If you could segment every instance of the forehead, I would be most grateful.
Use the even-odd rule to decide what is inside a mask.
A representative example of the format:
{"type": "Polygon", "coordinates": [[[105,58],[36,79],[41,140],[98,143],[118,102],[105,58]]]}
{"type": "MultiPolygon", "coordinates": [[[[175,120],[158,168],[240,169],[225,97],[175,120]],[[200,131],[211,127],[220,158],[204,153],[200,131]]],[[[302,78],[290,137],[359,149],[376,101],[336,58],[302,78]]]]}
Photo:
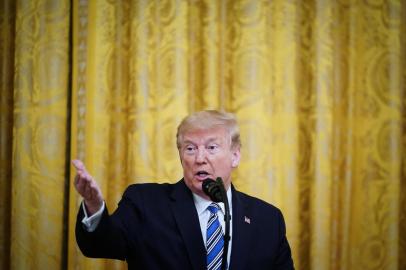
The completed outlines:
{"type": "Polygon", "coordinates": [[[228,134],[227,130],[223,127],[212,127],[214,128],[206,129],[197,129],[186,131],[181,137],[181,143],[205,143],[213,141],[223,142],[224,141],[228,141],[229,134],[228,134]]]}

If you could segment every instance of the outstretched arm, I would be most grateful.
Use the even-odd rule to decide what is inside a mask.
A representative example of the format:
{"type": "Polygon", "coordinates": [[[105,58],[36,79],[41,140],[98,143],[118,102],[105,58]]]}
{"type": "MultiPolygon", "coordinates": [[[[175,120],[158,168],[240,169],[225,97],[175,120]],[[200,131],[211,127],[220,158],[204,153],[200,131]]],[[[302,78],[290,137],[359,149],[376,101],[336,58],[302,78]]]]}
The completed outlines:
{"type": "Polygon", "coordinates": [[[122,217],[113,218],[109,216],[106,206],[102,211],[101,209],[105,203],[100,189],[97,183],[87,171],[81,160],[73,160],[72,163],[76,169],[77,173],[75,177],[74,186],[78,193],[83,197],[84,209],[81,207],[79,210],[76,225],[76,237],[78,245],[84,255],[88,257],[103,258],[125,259],[126,255],[126,239],[123,234],[122,228],[120,225],[122,217]],[[97,221],[95,227],[91,229],[92,225],[86,225],[82,222],[86,214],[89,218],[99,211],[99,210],[103,212],[100,215],[94,216],[97,221]]]}

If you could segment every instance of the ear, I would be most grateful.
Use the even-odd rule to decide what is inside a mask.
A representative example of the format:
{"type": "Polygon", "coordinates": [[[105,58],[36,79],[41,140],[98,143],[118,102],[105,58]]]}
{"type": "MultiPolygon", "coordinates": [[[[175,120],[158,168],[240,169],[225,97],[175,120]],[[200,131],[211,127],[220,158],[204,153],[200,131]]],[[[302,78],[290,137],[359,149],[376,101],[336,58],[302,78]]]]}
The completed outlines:
{"type": "Polygon", "coordinates": [[[178,147],[178,154],[180,161],[180,162],[182,165],[183,167],[183,159],[182,158],[180,149],[178,147]]]}
{"type": "Polygon", "coordinates": [[[240,150],[240,149],[238,146],[237,148],[233,150],[232,155],[232,164],[231,162],[232,168],[236,168],[239,164],[241,155],[240,150]]]}

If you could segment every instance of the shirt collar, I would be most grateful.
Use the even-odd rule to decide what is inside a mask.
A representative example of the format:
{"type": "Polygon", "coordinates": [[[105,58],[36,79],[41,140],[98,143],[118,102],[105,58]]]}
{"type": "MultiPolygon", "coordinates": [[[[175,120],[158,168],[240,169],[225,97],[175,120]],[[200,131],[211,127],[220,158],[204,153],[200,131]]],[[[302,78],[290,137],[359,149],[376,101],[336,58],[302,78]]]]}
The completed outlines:
{"type": "MultiPolygon", "coordinates": [[[[208,200],[194,193],[192,193],[197,212],[199,216],[205,211],[212,202],[211,200],[208,200]]],[[[231,204],[232,199],[231,186],[230,186],[226,192],[228,201],[229,203],[230,209],[231,211],[232,206],[232,202],[231,204]]],[[[224,203],[220,202],[221,203],[217,203],[220,207],[223,214],[225,213],[225,208],[224,203]]]]}

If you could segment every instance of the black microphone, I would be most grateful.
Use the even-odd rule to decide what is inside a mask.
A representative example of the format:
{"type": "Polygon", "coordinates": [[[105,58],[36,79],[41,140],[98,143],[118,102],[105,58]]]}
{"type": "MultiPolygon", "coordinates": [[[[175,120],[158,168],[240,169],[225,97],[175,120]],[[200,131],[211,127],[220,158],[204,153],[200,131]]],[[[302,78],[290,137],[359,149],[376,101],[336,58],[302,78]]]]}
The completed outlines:
{"type": "Polygon", "coordinates": [[[220,187],[218,182],[217,182],[212,179],[208,178],[204,180],[202,184],[202,188],[205,194],[208,195],[213,202],[223,202],[223,198],[221,190],[221,187],[220,187]]]}

